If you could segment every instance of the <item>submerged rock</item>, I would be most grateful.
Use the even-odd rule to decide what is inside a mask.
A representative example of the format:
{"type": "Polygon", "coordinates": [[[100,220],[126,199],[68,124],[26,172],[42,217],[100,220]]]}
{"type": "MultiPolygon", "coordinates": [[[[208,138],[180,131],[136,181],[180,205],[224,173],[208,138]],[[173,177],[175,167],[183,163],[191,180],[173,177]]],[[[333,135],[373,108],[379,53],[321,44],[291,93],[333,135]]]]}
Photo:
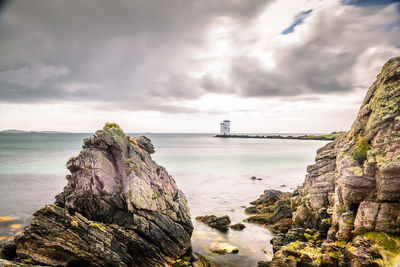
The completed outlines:
{"type": "Polygon", "coordinates": [[[210,247],[211,252],[221,255],[230,254],[235,254],[239,253],[239,249],[236,247],[232,245],[225,242],[214,242],[216,243],[212,243],[210,247]]]}
{"type": "Polygon", "coordinates": [[[78,156],[70,159],[66,165],[72,174],[67,176],[68,183],[61,194],[57,195],[55,204],[48,205],[34,213],[33,221],[26,227],[21,235],[15,237],[16,259],[21,262],[28,258],[34,264],[56,266],[72,266],[78,264],[89,266],[164,266],[185,253],[190,246],[190,240],[193,229],[185,196],[177,187],[175,182],[165,169],[151,159],[150,154],[155,152],[149,138],[143,137],[133,138],[125,135],[118,125],[107,123],[105,127],[84,141],[83,149],[78,156]]]}
{"type": "Polygon", "coordinates": [[[294,192],[291,199],[291,209],[293,213],[294,228],[273,241],[280,250],[276,252],[271,266],[290,266],[294,264],[293,259],[302,264],[334,266],[391,266],[391,259],[395,258],[400,252],[400,246],[396,239],[400,236],[400,208],[399,204],[400,194],[400,57],[396,57],[387,62],[375,81],[369,89],[360,109],[358,115],[349,132],[342,134],[336,138],[334,142],[329,143],[317,151],[315,163],[307,168],[307,174],[303,186],[294,192]],[[318,253],[318,257],[314,257],[312,262],[295,255],[288,248],[295,243],[285,243],[291,239],[286,237],[296,229],[308,229],[319,232],[316,241],[323,241],[322,246],[311,242],[309,238],[300,246],[318,253]],[[381,249],[377,249],[377,244],[382,240],[378,238],[370,238],[367,243],[365,235],[370,236],[378,236],[384,240],[390,240],[390,245],[381,245],[381,249]]]}
{"type": "Polygon", "coordinates": [[[227,231],[231,222],[230,218],[226,215],[219,217],[218,217],[214,215],[207,215],[203,216],[199,216],[195,218],[197,220],[208,225],[213,228],[223,231],[227,231]]]}
{"type": "Polygon", "coordinates": [[[230,226],[230,227],[232,230],[239,231],[243,230],[243,229],[247,227],[242,223],[238,223],[236,224],[230,226]]]}

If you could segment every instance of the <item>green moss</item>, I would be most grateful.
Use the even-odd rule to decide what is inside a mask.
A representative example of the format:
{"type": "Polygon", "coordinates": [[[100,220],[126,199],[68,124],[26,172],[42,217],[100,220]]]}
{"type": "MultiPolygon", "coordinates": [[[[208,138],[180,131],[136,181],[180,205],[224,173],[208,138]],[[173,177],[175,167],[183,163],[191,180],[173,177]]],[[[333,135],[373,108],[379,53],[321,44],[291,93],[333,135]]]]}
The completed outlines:
{"type": "Polygon", "coordinates": [[[340,248],[341,248],[345,247],[348,243],[345,241],[336,241],[331,243],[333,243],[333,244],[340,248]]]}
{"type": "Polygon", "coordinates": [[[153,192],[152,198],[154,199],[158,199],[158,194],[155,192],[153,192]]]}
{"type": "Polygon", "coordinates": [[[317,266],[321,264],[322,256],[321,248],[317,247],[316,248],[308,246],[304,246],[304,242],[303,245],[299,241],[295,241],[285,246],[283,249],[287,249],[291,250],[295,252],[300,256],[295,258],[298,262],[304,255],[305,254],[312,260],[314,265],[318,265],[317,266]]]}
{"type": "Polygon", "coordinates": [[[342,251],[338,250],[338,251],[327,252],[326,254],[327,254],[332,257],[332,258],[337,259],[343,255],[342,251]]]}
{"type": "Polygon", "coordinates": [[[90,222],[89,226],[92,227],[100,229],[104,231],[106,231],[106,227],[100,223],[90,222]]]}
{"type": "Polygon", "coordinates": [[[258,224],[268,224],[272,221],[270,219],[273,213],[262,213],[264,214],[260,214],[252,216],[251,216],[245,219],[246,223],[247,222],[258,224]]]}
{"type": "Polygon", "coordinates": [[[361,164],[366,160],[368,151],[371,147],[369,140],[365,137],[359,137],[355,146],[353,150],[352,155],[353,159],[357,161],[361,164]]]}
{"type": "Polygon", "coordinates": [[[115,123],[106,122],[104,127],[103,128],[104,131],[108,131],[112,129],[113,128],[121,129],[119,125],[115,123]]]}
{"type": "Polygon", "coordinates": [[[313,231],[309,229],[308,228],[304,234],[304,236],[307,240],[309,242],[313,244],[320,245],[322,242],[323,241],[318,238],[320,238],[320,234],[319,231],[313,231]]]}
{"type": "Polygon", "coordinates": [[[369,232],[362,235],[365,239],[370,240],[374,243],[373,247],[379,251],[383,258],[383,266],[393,266],[399,256],[400,252],[400,237],[398,236],[391,235],[381,232],[369,232]]]}
{"type": "Polygon", "coordinates": [[[294,250],[297,250],[300,246],[299,241],[294,241],[296,242],[293,242],[287,245],[287,248],[294,250]]]}

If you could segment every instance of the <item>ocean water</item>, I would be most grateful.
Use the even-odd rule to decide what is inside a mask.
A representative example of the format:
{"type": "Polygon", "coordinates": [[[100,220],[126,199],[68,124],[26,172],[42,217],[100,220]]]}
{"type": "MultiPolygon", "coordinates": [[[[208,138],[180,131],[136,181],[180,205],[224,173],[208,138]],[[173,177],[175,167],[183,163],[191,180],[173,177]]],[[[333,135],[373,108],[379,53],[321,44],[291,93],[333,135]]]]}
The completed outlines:
{"type": "MultiPolygon", "coordinates": [[[[213,138],[211,134],[144,134],[152,139],[156,152],[152,157],[158,164],[166,167],[188,199],[192,217],[214,214],[218,216],[228,215],[234,223],[243,221],[246,217],[244,207],[249,206],[249,202],[256,199],[266,189],[275,189],[290,191],[303,182],[307,165],[312,164],[314,160],[316,149],[324,145],[326,141],[300,140],[238,139],[213,138]],[[251,176],[259,177],[263,180],[252,181],[251,176]]],[[[48,203],[53,203],[55,195],[61,191],[66,184],[65,175],[70,174],[64,165],[71,156],[76,156],[81,149],[82,140],[91,134],[58,134],[0,134],[0,240],[16,234],[30,221],[33,212],[48,203]]],[[[195,228],[192,239],[193,249],[207,256],[217,266],[255,266],[259,260],[270,260],[272,256],[272,247],[269,242],[272,237],[271,233],[261,226],[245,223],[246,227],[243,231],[230,231],[222,233],[194,220],[193,221],[195,228]],[[215,255],[209,251],[213,243],[222,241],[238,247],[240,252],[235,255],[215,255]]],[[[134,137],[143,134],[129,134],[134,137]]]]}

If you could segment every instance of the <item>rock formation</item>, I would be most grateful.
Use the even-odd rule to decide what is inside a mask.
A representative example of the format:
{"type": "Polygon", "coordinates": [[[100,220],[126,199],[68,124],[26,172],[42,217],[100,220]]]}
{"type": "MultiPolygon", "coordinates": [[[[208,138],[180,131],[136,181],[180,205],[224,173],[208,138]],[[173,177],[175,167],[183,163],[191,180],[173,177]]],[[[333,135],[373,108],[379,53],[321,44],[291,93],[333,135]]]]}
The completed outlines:
{"type": "Polygon", "coordinates": [[[84,141],[83,149],[78,156],[70,159],[66,165],[72,174],[67,176],[68,183],[63,192],[56,196],[56,201],[35,212],[32,222],[24,229],[23,233],[14,239],[16,262],[55,266],[167,266],[188,251],[193,228],[187,203],[184,195],[177,187],[175,182],[165,169],[152,160],[149,155],[155,151],[149,139],[143,136],[134,138],[128,136],[115,124],[107,123],[105,127],[84,141]]]}
{"type": "Polygon", "coordinates": [[[400,253],[400,140],[400,56],[388,61],[367,93],[357,117],[350,130],[317,151],[314,165],[308,167],[304,184],[291,198],[294,228],[286,234],[281,234],[272,241],[276,246],[276,252],[271,266],[298,266],[299,262],[308,266],[390,266],[396,260],[393,256],[400,253]],[[311,232],[305,234],[305,229],[311,232]]]}
{"type": "Polygon", "coordinates": [[[256,200],[251,202],[252,206],[245,209],[245,213],[250,215],[252,215],[245,219],[246,222],[265,225],[274,233],[281,232],[286,232],[292,225],[292,218],[290,202],[291,193],[278,191],[279,190],[269,190],[265,190],[263,194],[256,200]]]}

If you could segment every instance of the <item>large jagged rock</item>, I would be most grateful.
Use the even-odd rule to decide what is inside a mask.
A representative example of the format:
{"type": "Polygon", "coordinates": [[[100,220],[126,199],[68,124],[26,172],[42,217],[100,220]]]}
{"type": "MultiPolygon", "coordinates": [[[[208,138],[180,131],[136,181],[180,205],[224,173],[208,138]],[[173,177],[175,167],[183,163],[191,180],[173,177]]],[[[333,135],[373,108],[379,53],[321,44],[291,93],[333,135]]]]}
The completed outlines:
{"type": "MultiPolygon", "coordinates": [[[[400,57],[396,57],[387,62],[373,84],[369,89],[351,129],[317,151],[314,165],[308,167],[304,184],[291,199],[294,226],[300,228],[308,228],[318,230],[318,239],[326,244],[341,241],[345,243],[367,232],[382,232],[394,235],[400,234],[400,116],[400,57]]],[[[345,254],[340,261],[338,252],[333,262],[342,266],[359,266],[356,262],[364,262],[361,258],[357,259],[356,253],[351,253],[350,245],[340,250],[345,254]]],[[[379,262],[379,255],[375,255],[369,259],[371,266],[381,266],[388,263],[379,262]]],[[[279,255],[286,255],[288,250],[285,243],[280,242],[286,238],[280,237],[276,242],[285,249],[279,255]]],[[[365,255],[372,255],[366,242],[358,251],[363,251],[365,255]]],[[[320,259],[332,257],[322,247],[320,259]]],[[[281,261],[285,261],[285,257],[280,257],[281,261]]]]}
{"type": "Polygon", "coordinates": [[[184,195],[177,187],[175,182],[165,169],[151,159],[150,154],[155,152],[149,138],[143,137],[133,138],[125,135],[118,125],[108,123],[105,127],[84,141],[83,149],[78,156],[70,159],[66,165],[72,174],[67,176],[68,182],[62,193],[57,196],[55,204],[48,205],[35,213],[31,224],[24,229],[23,233],[15,238],[17,261],[29,259],[30,263],[54,266],[166,266],[187,252],[190,246],[190,240],[193,228],[187,203],[184,195]]]}

